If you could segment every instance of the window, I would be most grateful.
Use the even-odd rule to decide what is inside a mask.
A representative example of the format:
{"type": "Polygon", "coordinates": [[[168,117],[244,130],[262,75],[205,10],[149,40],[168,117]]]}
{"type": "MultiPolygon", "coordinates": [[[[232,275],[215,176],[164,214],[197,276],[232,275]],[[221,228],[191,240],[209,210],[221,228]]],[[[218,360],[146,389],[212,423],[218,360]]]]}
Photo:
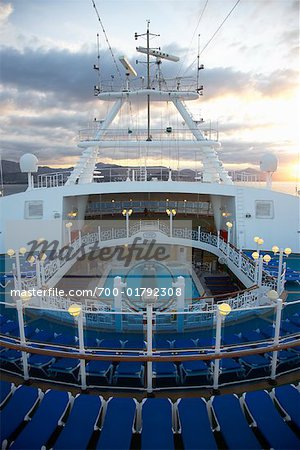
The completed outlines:
{"type": "Polygon", "coordinates": [[[43,218],[43,201],[35,200],[37,201],[25,201],[25,210],[24,215],[25,219],[39,219],[43,218]]]}
{"type": "Polygon", "coordinates": [[[256,218],[271,219],[275,218],[274,217],[274,208],[273,201],[269,200],[258,200],[260,201],[256,201],[256,209],[255,207],[256,214],[256,218]]]}

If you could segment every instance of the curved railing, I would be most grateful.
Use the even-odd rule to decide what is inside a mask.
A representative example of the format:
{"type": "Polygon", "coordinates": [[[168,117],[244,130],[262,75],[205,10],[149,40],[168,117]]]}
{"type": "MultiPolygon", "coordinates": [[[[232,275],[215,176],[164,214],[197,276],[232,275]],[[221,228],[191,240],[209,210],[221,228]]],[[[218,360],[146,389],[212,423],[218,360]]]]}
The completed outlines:
{"type": "MultiPolygon", "coordinates": [[[[86,313],[80,312],[77,318],[71,316],[65,309],[52,312],[60,313],[62,317],[43,323],[43,329],[33,313],[39,313],[41,317],[49,308],[32,307],[20,302],[14,307],[2,303],[2,307],[8,307],[7,312],[11,318],[9,323],[13,322],[14,313],[19,332],[0,333],[0,358],[2,370],[21,375],[26,379],[41,379],[52,382],[77,385],[84,389],[90,386],[104,387],[110,386],[114,378],[114,388],[122,388],[119,364],[135,362],[134,368],[128,372],[131,388],[146,389],[150,392],[154,389],[160,389],[162,380],[169,377],[167,388],[207,387],[216,389],[220,386],[264,379],[275,380],[282,375],[299,370],[300,364],[300,343],[299,308],[300,300],[284,304],[284,315],[282,309],[282,301],[278,300],[273,305],[238,309],[230,313],[235,316],[236,328],[232,332],[232,325],[229,320],[218,315],[218,311],[204,312],[156,312],[147,307],[147,311],[134,313],[124,313],[107,311],[86,313]],[[87,318],[91,315],[102,317],[104,323],[105,318],[113,316],[114,331],[118,331],[119,344],[110,345],[111,335],[104,333],[99,319],[96,335],[87,325],[87,318]],[[113,378],[105,381],[100,377],[96,382],[89,365],[90,361],[107,361],[113,378]],[[206,328],[196,327],[192,333],[186,332],[185,327],[189,317],[209,316],[210,320],[206,328]],[[160,328],[160,316],[173,317],[181,327],[177,333],[169,334],[160,328]],[[135,333],[129,333],[119,325],[128,320],[129,315],[140,325],[135,333]],[[68,365],[75,370],[54,370],[55,364],[67,357],[68,365]],[[190,374],[185,363],[203,361],[194,375],[190,374]],[[47,364],[43,358],[41,366],[34,364],[30,355],[50,356],[47,364]],[[173,363],[166,370],[165,376],[156,364],[162,363],[173,363]],[[48,332],[52,329],[52,338],[39,339],[39,333],[48,332]],[[255,321],[249,319],[245,322],[243,314],[246,310],[250,311],[255,321]],[[73,329],[65,325],[66,316],[72,317],[73,329]],[[252,363],[248,356],[260,355],[261,359],[252,363]],[[256,329],[258,315],[262,313],[260,328],[256,329]],[[34,329],[34,333],[27,338],[28,329],[34,329]],[[9,350],[16,350],[22,352],[9,354],[9,350]],[[187,383],[189,376],[193,380],[187,383]],[[72,336],[74,343],[69,343],[72,336]]],[[[2,308],[4,315],[6,309],[2,308]]]]}

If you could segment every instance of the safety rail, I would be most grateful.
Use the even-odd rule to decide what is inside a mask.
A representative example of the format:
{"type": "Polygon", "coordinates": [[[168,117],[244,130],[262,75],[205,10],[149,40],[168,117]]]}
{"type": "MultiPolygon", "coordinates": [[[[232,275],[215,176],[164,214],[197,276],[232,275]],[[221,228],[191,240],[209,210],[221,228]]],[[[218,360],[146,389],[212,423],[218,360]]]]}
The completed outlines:
{"type": "MultiPolygon", "coordinates": [[[[141,380],[143,384],[131,388],[145,389],[149,392],[162,387],[153,387],[153,381],[157,375],[152,363],[169,362],[180,366],[187,361],[207,361],[207,375],[205,381],[194,381],[193,387],[210,387],[217,389],[221,386],[269,378],[273,382],[281,375],[299,370],[300,364],[300,328],[282,335],[282,330],[290,321],[282,317],[283,300],[279,299],[271,305],[258,307],[257,310],[265,310],[269,314],[273,312],[271,320],[265,320],[266,327],[256,331],[257,339],[227,344],[225,339],[233,334],[227,326],[227,318],[221,315],[220,309],[211,313],[211,345],[201,344],[203,329],[194,330],[195,336],[200,337],[200,343],[193,345],[191,336],[184,333],[178,333],[169,338],[170,348],[160,348],[158,343],[160,338],[169,336],[164,333],[160,333],[158,316],[172,313],[156,313],[149,304],[146,311],[137,313],[103,312],[92,312],[96,315],[114,315],[116,322],[120,316],[127,314],[140,317],[140,331],[145,343],[144,348],[139,346],[126,348],[126,344],[132,337],[134,343],[136,334],[122,334],[118,345],[101,347],[97,344],[92,345],[90,331],[84,324],[86,315],[81,308],[75,317],[70,310],[59,310],[65,315],[72,316],[74,328],[59,328],[63,338],[65,333],[66,342],[61,341],[56,344],[54,340],[41,341],[38,337],[40,331],[36,330],[30,338],[26,337],[26,326],[33,326],[32,309],[44,313],[47,308],[31,307],[21,301],[15,307],[1,302],[2,306],[7,306],[10,313],[15,311],[20,332],[17,336],[11,332],[6,335],[0,334],[0,344],[3,348],[21,351],[12,368],[9,359],[5,359],[5,351],[0,353],[1,369],[14,374],[22,374],[25,380],[38,378],[45,381],[79,385],[84,390],[90,385],[87,381],[88,371],[85,363],[92,361],[108,361],[112,363],[131,362],[147,365],[147,380],[141,380]],[[48,355],[54,358],[65,358],[78,360],[78,375],[71,380],[51,378],[51,372],[43,372],[38,377],[30,372],[32,368],[29,355],[48,355]],[[246,357],[251,355],[264,355],[265,365],[263,372],[253,378],[252,367],[247,374],[244,367],[248,368],[246,357]],[[235,361],[234,366],[240,375],[236,377],[233,372],[229,372],[230,377],[224,383],[221,378],[225,372],[222,371],[221,360],[235,361]],[[274,331],[274,336],[262,338],[264,329],[268,330],[270,325],[274,331]],[[181,342],[183,338],[191,345],[173,346],[172,342],[181,342]],[[77,344],[70,344],[69,334],[72,332],[77,344]],[[154,341],[154,336],[158,341],[154,341]]],[[[285,313],[289,310],[291,319],[296,306],[300,304],[299,300],[285,304],[285,313]]],[[[167,388],[187,388],[184,377],[180,382],[172,383],[167,388]]],[[[177,320],[186,315],[198,315],[198,312],[176,312],[177,320]]],[[[99,342],[105,341],[105,335],[98,329],[99,342]]],[[[243,325],[243,318],[239,329],[244,333],[243,325]]],[[[246,311],[241,308],[234,313],[246,311]]],[[[122,386],[114,385],[114,389],[122,386]]]]}

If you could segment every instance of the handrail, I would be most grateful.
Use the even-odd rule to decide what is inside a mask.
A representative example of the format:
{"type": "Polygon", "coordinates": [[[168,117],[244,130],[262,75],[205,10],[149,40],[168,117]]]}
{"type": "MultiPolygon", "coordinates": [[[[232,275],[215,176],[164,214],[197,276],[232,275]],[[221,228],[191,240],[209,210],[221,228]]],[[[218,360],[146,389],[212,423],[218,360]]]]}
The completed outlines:
{"type": "MultiPolygon", "coordinates": [[[[137,355],[133,356],[123,355],[110,355],[109,353],[105,355],[100,355],[96,353],[92,353],[98,350],[90,350],[91,353],[80,353],[61,351],[56,351],[44,349],[8,342],[0,338],[0,345],[6,348],[11,349],[18,350],[22,352],[59,357],[64,357],[73,359],[88,360],[109,360],[114,362],[121,361],[125,361],[130,362],[134,361],[147,362],[163,361],[170,362],[176,362],[198,360],[205,360],[209,361],[217,359],[236,358],[251,355],[284,350],[290,348],[296,347],[300,345],[300,338],[290,342],[281,344],[246,350],[232,351],[222,353],[208,353],[196,355],[169,355],[171,348],[168,352],[168,356],[161,356],[164,354],[158,349],[158,355],[137,355]]],[[[209,352],[211,349],[198,350],[204,352],[209,352]]],[[[120,350],[120,349],[109,349],[110,351],[114,352],[120,350]]],[[[128,353],[128,349],[122,349],[124,352],[128,353]]],[[[174,349],[176,352],[180,351],[180,349],[174,349]]],[[[52,348],[54,344],[49,343],[52,348]]],[[[108,349],[102,349],[99,351],[104,351],[108,349]]],[[[75,350],[73,346],[71,350],[75,350]]]]}

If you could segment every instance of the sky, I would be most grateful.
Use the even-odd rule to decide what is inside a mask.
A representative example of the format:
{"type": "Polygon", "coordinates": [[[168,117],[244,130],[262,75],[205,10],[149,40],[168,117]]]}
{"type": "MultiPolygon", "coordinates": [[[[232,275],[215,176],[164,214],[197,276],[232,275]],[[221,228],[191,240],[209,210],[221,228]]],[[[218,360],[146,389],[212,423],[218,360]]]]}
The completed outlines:
{"type": "MultiPolygon", "coordinates": [[[[203,95],[199,100],[188,103],[188,107],[195,119],[203,118],[205,126],[218,124],[219,138],[222,143],[220,158],[228,169],[259,168],[260,157],[265,153],[274,153],[278,158],[280,179],[292,180],[300,178],[299,45],[299,0],[241,0],[215,35],[218,28],[237,2],[233,0],[94,0],[102,21],[115,58],[125,54],[141,77],[145,75],[146,64],[136,64],[136,59],[143,60],[143,56],[135,51],[136,45],[146,46],[144,38],[134,41],[134,32],[144,33],[149,19],[151,31],[161,36],[151,38],[151,45],[180,57],[179,63],[163,62],[162,69],[166,80],[182,76],[181,84],[190,85],[197,72],[197,52],[199,35],[200,61],[206,68],[199,72],[200,82],[204,87],[203,95]]],[[[96,75],[92,68],[97,61],[96,36],[99,32],[101,79],[103,86],[109,86],[113,79],[114,87],[118,86],[119,78],[91,0],[0,0],[0,102],[1,150],[2,158],[17,161],[23,153],[32,152],[38,157],[40,164],[66,168],[75,164],[82,152],[77,146],[79,129],[85,128],[94,117],[103,118],[110,106],[93,96],[93,87],[97,82],[96,75]]],[[[114,127],[129,128],[142,125],[146,115],[145,105],[135,104],[123,108],[120,118],[114,122],[114,127]]],[[[152,109],[152,127],[160,128],[170,124],[175,128],[183,125],[169,104],[161,110],[155,105],[152,109]]],[[[135,163],[139,155],[129,153],[118,147],[100,154],[99,161],[120,164],[135,163]]],[[[152,163],[176,166],[177,155],[172,155],[167,147],[149,156],[152,163]]],[[[180,150],[180,168],[197,166],[199,158],[197,154],[180,150]]],[[[118,70],[124,75],[123,67],[118,63],[118,70]]],[[[150,72],[155,75],[154,64],[150,72]]]]}

